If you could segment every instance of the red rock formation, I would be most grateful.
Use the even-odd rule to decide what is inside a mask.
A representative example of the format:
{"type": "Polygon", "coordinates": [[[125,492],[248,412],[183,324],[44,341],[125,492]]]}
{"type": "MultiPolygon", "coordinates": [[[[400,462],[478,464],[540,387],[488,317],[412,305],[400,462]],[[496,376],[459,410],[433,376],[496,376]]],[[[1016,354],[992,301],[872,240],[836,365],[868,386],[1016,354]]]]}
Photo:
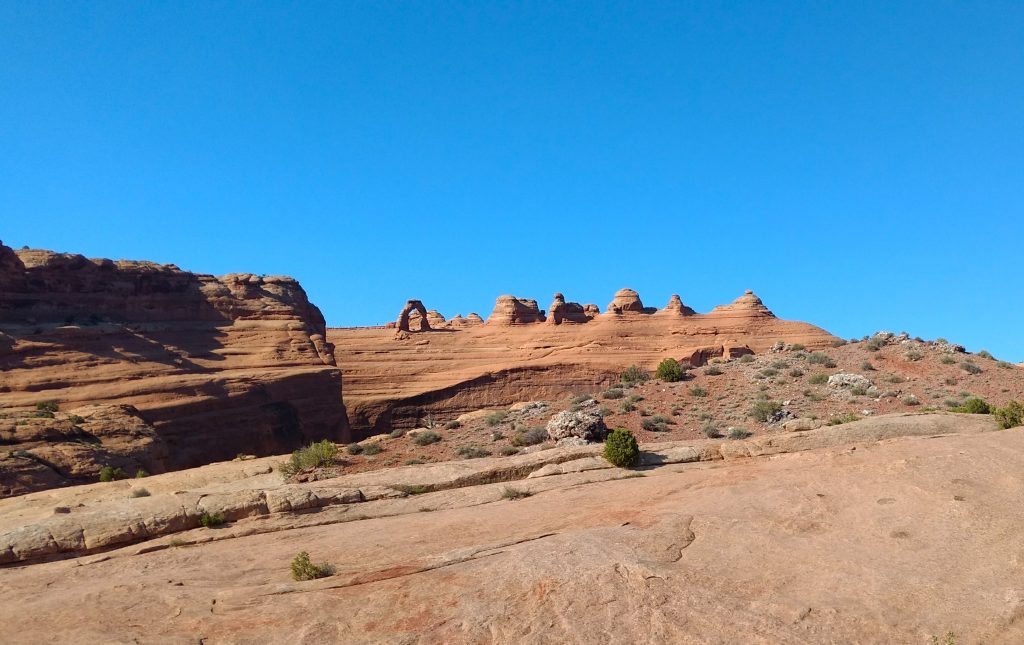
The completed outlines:
{"type": "MultiPolygon", "coordinates": [[[[0,244],[0,405],[13,415],[30,415],[37,403],[53,399],[63,411],[91,404],[134,405],[142,422],[152,427],[167,456],[147,462],[155,469],[188,467],[245,454],[279,454],[316,438],[346,439],[349,427],[341,398],[341,379],[320,311],[310,303],[300,285],[292,278],[234,274],[218,277],[184,272],[173,265],[90,259],[77,255],[35,250],[14,251],[0,244]]],[[[39,444],[35,435],[24,440],[33,454],[39,444]]],[[[59,412],[53,430],[63,433],[59,412]]],[[[152,456],[143,450],[135,461],[152,456]]],[[[73,480],[81,472],[66,470],[73,480]]]]}
{"type": "Polygon", "coordinates": [[[637,292],[628,288],[623,288],[616,292],[612,301],[607,308],[607,313],[612,314],[619,314],[628,312],[639,313],[644,312],[644,306],[637,292]]]}
{"type": "Polygon", "coordinates": [[[403,331],[407,332],[411,331],[412,315],[415,311],[417,315],[416,325],[419,331],[430,331],[429,317],[425,308],[420,300],[410,299],[400,312],[396,325],[399,331],[403,331]]]}
{"type": "Polygon", "coordinates": [[[544,322],[545,318],[539,310],[536,300],[532,299],[522,299],[509,295],[503,295],[498,298],[493,311],[487,321],[487,325],[511,325],[544,322]]]}
{"type": "Polygon", "coordinates": [[[575,302],[566,302],[562,293],[555,293],[553,301],[549,308],[547,318],[547,323],[557,325],[563,322],[580,323],[584,323],[589,321],[591,317],[587,313],[583,305],[575,302]]]}
{"type": "Polygon", "coordinates": [[[658,313],[676,315],[694,315],[697,313],[692,309],[683,304],[678,294],[673,294],[670,299],[665,308],[659,311],[658,313]]]}
{"type": "Polygon", "coordinates": [[[739,297],[732,304],[716,306],[708,315],[711,316],[723,315],[728,316],[751,317],[774,317],[774,315],[763,303],[760,298],[755,295],[752,290],[747,290],[744,295],[739,297]]]}

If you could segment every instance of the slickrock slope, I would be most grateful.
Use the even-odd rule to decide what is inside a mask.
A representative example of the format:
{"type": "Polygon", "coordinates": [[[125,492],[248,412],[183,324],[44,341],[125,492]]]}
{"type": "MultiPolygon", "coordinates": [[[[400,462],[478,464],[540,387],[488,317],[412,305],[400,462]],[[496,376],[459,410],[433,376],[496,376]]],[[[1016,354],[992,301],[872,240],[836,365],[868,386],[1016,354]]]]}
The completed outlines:
{"type": "Polygon", "coordinates": [[[174,266],[140,262],[100,260],[39,250],[14,251],[0,244],[0,445],[0,496],[95,479],[101,465],[120,467],[130,476],[138,469],[156,472],[199,465],[239,454],[277,454],[318,438],[345,439],[349,428],[341,398],[341,376],[326,336],[323,317],[293,278],[234,274],[218,277],[188,273],[174,266]],[[56,404],[58,411],[35,409],[48,401],[56,404]]]}
{"type": "MultiPolygon", "coordinates": [[[[429,416],[446,419],[475,409],[560,396],[568,392],[591,391],[616,379],[623,368],[635,364],[653,370],[663,358],[672,357],[699,365],[714,357],[766,351],[776,343],[802,344],[810,349],[829,348],[838,339],[815,325],[778,319],[751,292],[706,315],[693,314],[676,296],[665,310],[646,310],[636,292],[626,288],[614,294],[613,313],[597,314],[592,304],[564,319],[574,324],[541,324],[545,318],[534,301],[502,295],[486,325],[447,328],[396,336],[391,328],[330,328],[327,335],[345,375],[345,401],[356,436],[412,427],[429,416]]],[[[556,294],[555,303],[568,304],[556,294]]]]}
{"type": "Polygon", "coordinates": [[[67,546],[121,535],[123,547],[66,560],[0,567],[0,614],[6,642],[323,643],[502,643],[601,642],[746,643],[926,643],[952,632],[956,643],[1009,643],[1024,640],[1024,573],[1016,558],[1024,547],[1024,430],[996,431],[988,416],[947,414],[892,416],[771,438],[644,446],[644,467],[634,472],[611,468],[588,448],[560,448],[510,458],[415,466],[301,484],[284,484],[265,459],[221,464],[129,482],[56,490],[0,501],[0,534],[5,540],[22,530],[19,554],[45,545],[27,538],[34,529],[58,537],[57,522],[82,525],[85,532],[69,532],[67,546]],[[335,567],[333,576],[306,582],[292,581],[288,564],[300,550],[335,567]],[[230,524],[216,529],[196,528],[199,509],[225,510],[230,524]],[[143,482],[153,496],[129,498],[143,482]],[[63,519],[51,513],[57,504],[70,510],[63,519]]]}

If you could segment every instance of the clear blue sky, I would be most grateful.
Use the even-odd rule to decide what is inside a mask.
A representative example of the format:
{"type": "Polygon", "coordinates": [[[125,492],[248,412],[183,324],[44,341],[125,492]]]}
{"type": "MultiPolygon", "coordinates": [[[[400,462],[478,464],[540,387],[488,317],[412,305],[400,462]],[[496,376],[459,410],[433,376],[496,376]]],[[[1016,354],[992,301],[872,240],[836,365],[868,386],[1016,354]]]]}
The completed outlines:
{"type": "Polygon", "coordinates": [[[284,273],[299,278],[332,325],[376,324],[391,319],[410,296],[446,314],[489,311],[497,294],[512,293],[549,304],[553,291],[604,307],[622,285],[637,289],[648,304],[662,306],[673,292],[701,312],[753,288],[779,316],[814,322],[846,338],[884,329],[953,340],[1016,362],[1024,358],[1024,2],[741,3],[199,2],[2,2],[0,6],[0,239],[9,244],[174,263],[197,272],[284,273]]]}

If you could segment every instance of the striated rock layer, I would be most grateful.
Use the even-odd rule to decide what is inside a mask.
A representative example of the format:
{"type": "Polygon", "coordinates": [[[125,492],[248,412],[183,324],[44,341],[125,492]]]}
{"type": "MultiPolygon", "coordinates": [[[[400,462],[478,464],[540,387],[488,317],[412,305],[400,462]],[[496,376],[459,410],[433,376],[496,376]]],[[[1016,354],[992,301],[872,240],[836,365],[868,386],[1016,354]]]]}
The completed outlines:
{"type": "Polygon", "coordinates": [[[294,278],[236,274],[219,277],[189,273],[174,266],[142,262],[99,260],[41,250],[14,250],[0,244],[0,427],[11,426],[0,438],[0,495],[95,479],[100,465],[157,471],[195,466],[239,454],[280,454],[316,438],[347,439],[349,426],[341,397],[341,374],[326,336],[324,319],[294,278]],[[58,411],[37,410],[36,405],[53,400],[58,411]]]}
{"type": "Polygon", "coordinates": [[[780,320],[752,292],[707,314],[695,314],[675,296],[666,308],[649,313],[636,292],[625,288],[616,293],[606,315],[596,315],[596,307],[585,305],[580,312],[557,293],[546,323],[534,300],[501,296],[487,325],[452,327],[437,333],[415,333],[399,339],[386,328],[334,328],[327,330],[339,363],[344,366],[346,384],[345,399],[354,432],[358,436],[400,428],[412,428],[428,416],[443,421],[471,410],[557,396],[570,392],[591,392],[617,379],[623,368],[635,364],[652,371],[663,358],[672,357],[699,366],[715,358],[732,358],[754,352],[765,352],[778,342],[803,344],[810,349],[828,348],[838,339],[822,329],[806,323],[780,320]]]}

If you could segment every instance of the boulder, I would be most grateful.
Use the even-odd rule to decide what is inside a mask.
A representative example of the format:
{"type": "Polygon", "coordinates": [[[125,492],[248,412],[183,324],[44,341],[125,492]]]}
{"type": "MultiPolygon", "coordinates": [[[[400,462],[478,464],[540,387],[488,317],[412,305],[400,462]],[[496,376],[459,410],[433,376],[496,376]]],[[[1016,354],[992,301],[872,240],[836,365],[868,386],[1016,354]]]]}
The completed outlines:
{"type": "Polygon", "coordinates": [[[828,382],[828,387],[835,389],[852,389],[861,388],[866,390],[874,385],[871,380],[859,374],[838,373],[829,377],[828,382]]]}
{"type": "Polygon", "coordinates": [[[557,441],[569,437],[577,437],[590,442],[602,441],[608,435],[608,430],[601,415],[594,409],[582,409],[580,410],[566,410],[554,416],[547,424],[547,430],[550,437],[557,441]]]}

